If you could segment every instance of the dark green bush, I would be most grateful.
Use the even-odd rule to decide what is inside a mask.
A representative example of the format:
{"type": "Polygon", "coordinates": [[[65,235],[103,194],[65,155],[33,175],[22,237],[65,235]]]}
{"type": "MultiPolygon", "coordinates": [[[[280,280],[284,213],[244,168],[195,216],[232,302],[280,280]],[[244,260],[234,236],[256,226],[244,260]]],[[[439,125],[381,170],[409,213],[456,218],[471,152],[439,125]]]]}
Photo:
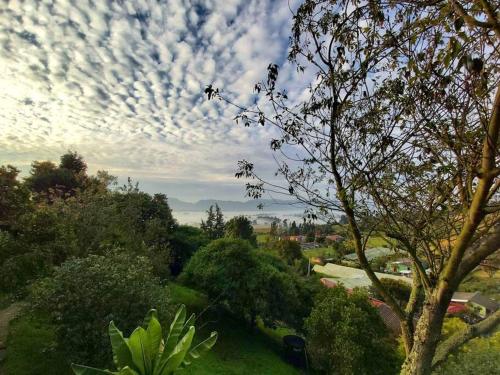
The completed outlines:
{"type": "Polygon", "coordinates": [[[248,241],[237,239],[225,239],[214,240],[208,245],[195,253],[185,268],[181,277],[184,281],[207,294],[212,299],[218,301],[237,317],[244,319],[252,325],[256,323],[256,318],[260,317],[267,326],[273,326],[278,323],[283,323],[298,329],[302,327],[304,317],[308,315],[312,301],[312,296],[301,279],[280,259],[271,255],[253,248],[248,241]]]}
{"type": "Polygon", "coordinates": [[[104,366],[108,365],[107,361],[111,356],[107,334],[107,325],[112,319],[121,326],[127,334],[141,323],[145,311],[155,307],[163,318],[168,319],[171,312],[167,290],[159,286],[159,280],[154,276],[151,262],[146,257],[138,257],[116,251],[103,255],[91,255],[86,258],[69,260],[56,269],[52,278],[43,279],[32,287],[32,303],[34,308],[48,313],[55,326],[58,345],[71,361],[82,363],[92,363],[104,366]]]}
{"type": "Polygon", "coordinates": [[[317,297],[312,311],[305,324],[308,351],[314,368],[328,374],[355,375],[386,375],[398,373],[399,364],[395,346],[389,342],[387,330],[376,309],[371,306],[365,293],[357,290],[349,294],[342,286],[330,289],[326,289],[317,297]]]}

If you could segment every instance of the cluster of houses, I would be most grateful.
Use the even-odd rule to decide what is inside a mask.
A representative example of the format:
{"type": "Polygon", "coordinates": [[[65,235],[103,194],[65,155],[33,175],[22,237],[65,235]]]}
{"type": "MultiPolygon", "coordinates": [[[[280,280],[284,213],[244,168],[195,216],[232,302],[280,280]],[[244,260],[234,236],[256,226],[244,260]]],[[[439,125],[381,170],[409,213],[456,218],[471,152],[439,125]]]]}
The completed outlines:
{"type": "MultiPolygon", "coordinates": [[[[312,270],[324,276],[320,280],[323,285],[330,288],[342,284],[348,291],[358,287],[371,287],[371,281],[363,270],[355,267],[358,261],[356,253],[344,256],[342,265],[330,263],[324,264],[325,260],[318,258],[310,258],[311,263],[315,265],[312,270]]],[[[466,320],[475,321],[485,318],[496,311],[500,307],[497,302],[478,292],[471,293],[461,292],[456,292],[453,296],[447,311],[449,315],[460,316],[466,320]]],[[[380,267],[380,272],[375,272],[377,277],[397,280],[412,285],[412,260],[408,258],[394,258],[394,250],[387,247],[377,247],[368,249],[365,254],[369,262],[384,257],[390,258],[384,265],[380,267]]],[[[379,312],[387,327],[396,334],[400,334],[400,326],[398,317],[386,303],[375,298],[370,298],[370,302],[379,312]]],[[[307,236],[297,235],[283,238],[299,242],[303,250],[320,247],[316,237],[314,242],[307,242],[307,236]]],[[[345,239],[336,233],[322,237],[327,242],[339,242],[345,239]]]]}
{"type": "MultiPolygon", "coordinates": [[[[453,295],[447,311],[449,315],[460,316],[469,321],[473,321],[483,319],[498,310],[499,304],[495,301],[477,292],[473,293],[457,292],[453,295]]],[[[320,280],[323,285],[330,288],[342,285],[349,291],[357,287],[371,287],[371,281],[362,269],[335,264],[328,263],[324,265],[316,264],[313,268],[314,271],[324,276],[320,280]]],[[[378,311],[382,319],[386,325],[394,334],[399,335],[400,331],[399,319],[392,309],[384,302],[375,298],[370,298],[370,302],[378,311]]],[[[385,278],[397,280],[411,285],[412,280],[409,276],[406,260],[389,262],[388,267],[391,273],[385,273],[375,272],[378,278],[385,278]]]]}

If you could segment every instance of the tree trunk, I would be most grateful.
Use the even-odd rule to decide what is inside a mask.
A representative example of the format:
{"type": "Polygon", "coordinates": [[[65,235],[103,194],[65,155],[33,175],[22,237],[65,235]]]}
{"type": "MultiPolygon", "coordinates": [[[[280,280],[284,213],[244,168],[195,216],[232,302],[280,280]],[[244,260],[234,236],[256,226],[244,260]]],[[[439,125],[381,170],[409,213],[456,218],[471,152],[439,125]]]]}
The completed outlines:
{"type": "Polygon", "coordinates": [[[433,303],[431,302],[425,305],[421,316],[418,321],[415,329],[413,346],[404,363],[401,370],[401,375],[427,375],[431,374],[432,363],[436,348],[440,338],[442,325],[446,311],[446,307],[442,307],[444,304],[433,303]]]}

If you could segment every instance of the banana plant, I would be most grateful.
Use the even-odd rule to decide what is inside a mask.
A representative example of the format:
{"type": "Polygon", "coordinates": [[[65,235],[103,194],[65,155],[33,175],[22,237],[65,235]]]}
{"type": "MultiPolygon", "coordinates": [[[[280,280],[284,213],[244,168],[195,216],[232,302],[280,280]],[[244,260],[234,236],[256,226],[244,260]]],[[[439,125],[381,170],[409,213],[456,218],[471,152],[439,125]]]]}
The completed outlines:
{"type": "Polygon", "coordinates": [[[184,368],[212,348],[217,339],[217,332],[212,332],[208,338],[192,348],[191,346],[195,332],[194,321],[196,316],[192,314],[186,321],[186,309],[183,304],[177,312],[172,323],[167,338],[163,339],[162,328],[158,320],[156,309],[150,310],[146,316],[143,327],[136,328],[129,338],[125,338],[122,333],[111,320],[109,327],[109,333],[113,355],[113,361],[118,371],[105,370],[79,365],[71,365],[75,375],[172,375],[176,370],[184,368]]]}

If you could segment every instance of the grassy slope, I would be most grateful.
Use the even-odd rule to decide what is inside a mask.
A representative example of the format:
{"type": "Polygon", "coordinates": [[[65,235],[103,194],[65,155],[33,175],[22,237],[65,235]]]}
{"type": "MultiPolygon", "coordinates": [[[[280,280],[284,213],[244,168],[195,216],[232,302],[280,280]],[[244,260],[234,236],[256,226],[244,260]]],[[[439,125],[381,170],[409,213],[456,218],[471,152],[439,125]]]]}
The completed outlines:
{"type": "MultiPolygon", "coordinates": [[[[226,375],[249,374],[257,374],[288,375],[301,374],[297,370],[283,361],[280,356],[280,346],[278,342],[282,336],[288,332],[281,330],[272,330],[250,331],[240,322],[228,316],[210,317],[204,316],[200,318],[201,324],[207,323],[197,334],[198,339],[204,339],[212,330],[216,330],[219,334],[218,342],[211,351],[183,372],[185,374],[207,375],[216,374],[226,375]]],[[[199,312],[206,306],[207,301],[205,296],[193,290],[177,284],[171,284],[171,296],[178,303],[182,303],[187,306],[188,312],[192,311],[199,312]]]]}
{"type": "MultiPolygon", "coordinates": [[[[280,346],[276,343],[286,331],[265,330],[269,337],[258,331],[251,332],[242,324],[227,316],[219,317],[214,324],[212,317],[204,315],[198,324],[209,321],[197,334],[197,339],[202,339],[208,336],[211,330],[219,331],[219,339],[215,347],[204,357],[194,363],[192,367],[181,373],[206,375],[217,374],[256,374],[289,375],[300,374],[297,370],[284,362],[280,356],[280,346]]],[[[12,321],[8,345],[7,359],[0,371],[1,375],[39,375],[43,374],[60,375],[68,375],[72,374],[63,356],[52,348],[54,344],[54,335],[50,325],[44,317],[33,317],[29,314],[12,321]]],[[[171,298],[177,303],[182,303],[186,305],[189,312],[201,312],[209,302],[204,295],[193,290],[177,284],[170,284],[171,298]]]]}
{"type": "Polygon", "coordinates": [[[53,331],[47,321],[42,317],[36,317],[28,314],[12,321],[10,325],[9,336],[7,344],[7,358],[1,369],[0,373],[7,375],[36,375],[40,374],[63,375],[68,375],[72,373],[63,356],[52,348],[55,344],[53,331]]]}
{"type": "Polygon", "coordinates": [[[489,277],[485,272],[481,270],[476,271],[471,273],[461,284],[458,289],[458,290],[466,292],[472,292],[479,291],[480,293],[498,301],[500,301],[500,271],[497,271],[493,277],[489,277]]]}

